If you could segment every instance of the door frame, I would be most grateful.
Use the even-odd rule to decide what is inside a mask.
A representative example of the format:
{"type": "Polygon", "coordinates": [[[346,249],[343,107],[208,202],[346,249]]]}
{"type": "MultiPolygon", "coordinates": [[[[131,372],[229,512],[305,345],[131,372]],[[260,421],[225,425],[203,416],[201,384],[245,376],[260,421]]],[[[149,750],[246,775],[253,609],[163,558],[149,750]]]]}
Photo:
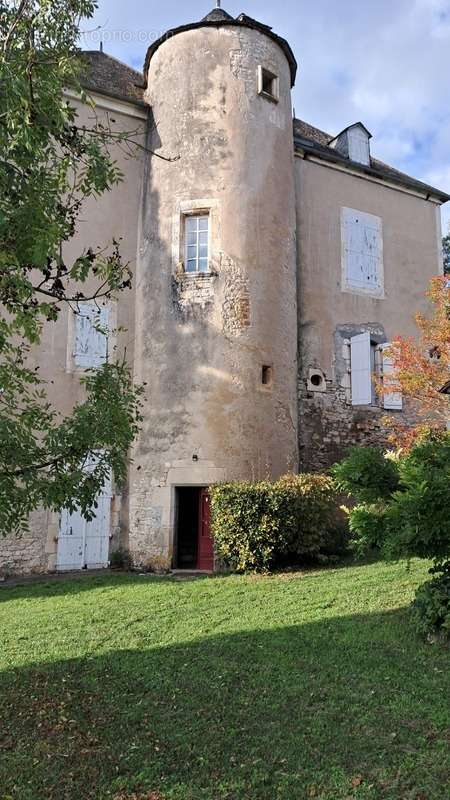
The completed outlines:
{"type": "MultiPolygon", "coordinates": [[[[63,513],[60,516],[58,540],[57,544],[56,569],[59,572],[81,571],[88,570],[107,569],[109,565],[109,558],[103,564],[96,564],[91,566],[86,563],[86,554],[87,532],[88,521],[81,515],[83,521],[81,535],[81,548],[80,563],[77,565],[64,566],[59,563],[60,543],[62,539],[61,532],[63,513]]],[[[102,534],[107,540],[109,545],[111,533],[111,513],[108,514],[109,526],[102,534]]],[[[107,497],[111,504],[112,497],[107,497]]],[[[109,546],[108,548],[108,557],[109,555],[109,546]]],[[[70,512],[68,516],[70,519],[70,512]]]]}
{"type": "MultiPolygon", "coordinates": [[[[177,483],[171,485],[171,507],[172,551],[172,569],[178,570],[177,564],[178,550],[178,534],[179,514],[178,489],[199,489],[199,512],[198,531],[200,531],[200,506],[201,490],[210,490],[210,485],[203,482],[193,483],[177,483]]],[[[214,552],[214,561],[213,570],[215,570],[216,558],[214,552]]],[[[192,572],[192,570],[186,570],[186,572],[192,572]]],[[[199,571],[197,569],[193,571],[199,571]]]]}
{"type": "Polygon", "coordinates": [[[61,537],[61,531],[63,518],[63,514],[67,514],[69,519],[71,515],[67,509],[62,509],[60,513],[58,531],[58,536],[56,558],[56,570],[59,572],[82,571],[84,570],[107,569],[109,565],[109,544],[111,537],[111,507],[113,496],[114,498],[112,475],[111,473],[105,482],[102,490],[97,497],[97,500],[106,499],[109,503],[109,505],[105,535],[108,542],[108,557],[106,561],[103,565],[88,566],[86,562],[86,553],[87,531],[88,522],[84,516],[80,515],[82,520],[82,529],[81,533],[82,545],[82,552],[80,558],[80,566],[61,566],[59,563],[59,557],[61,537]]]}

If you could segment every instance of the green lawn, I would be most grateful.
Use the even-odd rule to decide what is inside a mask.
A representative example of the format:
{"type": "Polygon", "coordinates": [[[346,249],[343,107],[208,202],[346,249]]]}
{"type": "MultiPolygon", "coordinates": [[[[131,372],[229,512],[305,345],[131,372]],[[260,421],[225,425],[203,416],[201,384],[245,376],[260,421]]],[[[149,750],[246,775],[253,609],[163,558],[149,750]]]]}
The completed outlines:
{"type": "Polygon", "coordinates": [[[405,566],[379,564],[272,577],[220,577],[193,581],[117,576],[0,589],[0,800],[94,800],[149,798],[159,800],[297,800],[310,797],[325,800],[449,800],[449,786],[449,651],[440,645],[424,645],[413,634],[407,608],[416,587],[426,576],[426,565],[415,561],[408,573],[405,566]]]}

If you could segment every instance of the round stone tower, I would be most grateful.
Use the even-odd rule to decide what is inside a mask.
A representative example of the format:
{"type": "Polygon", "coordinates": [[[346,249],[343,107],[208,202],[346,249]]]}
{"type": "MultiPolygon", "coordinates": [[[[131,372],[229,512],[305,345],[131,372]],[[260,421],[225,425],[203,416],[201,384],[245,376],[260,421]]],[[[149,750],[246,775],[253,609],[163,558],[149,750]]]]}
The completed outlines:
{"type": "Polygon", "coordinates": [[[209,568],[195,531],[208,516],[202,502],[205,488],[218,481],[276,477],[297,467],[297,304],[292,111],[290,92],[295,79],[296,63],[288,43],[267,27],[244,15],[234,19],[218,8],[201,21],[172,30],[151,46],[145,63],[146,101],[150,107],[149,153],[144,177],[141,224],[136,283],[135,379],[147,383],[143,427],[133,455],[130,485],[130,548],[139,563],[152,559],[183,568],[209,568]]]}

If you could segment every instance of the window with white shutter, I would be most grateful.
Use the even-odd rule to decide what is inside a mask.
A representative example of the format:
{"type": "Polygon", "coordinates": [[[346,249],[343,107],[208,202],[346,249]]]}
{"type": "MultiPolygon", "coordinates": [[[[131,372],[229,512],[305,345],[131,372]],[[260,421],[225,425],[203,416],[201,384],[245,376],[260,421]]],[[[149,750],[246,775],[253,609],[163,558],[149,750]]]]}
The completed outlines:
{"type": "Polygon", "coordinates": [[[348,208],[343,208],[341,221],[343,290],[360,292],[382,297],[384,292],[383,259],[382,220],[376,216],[348,208]]]}
{"type": "Polygon", "coordinates": [[[107,360],[108,348],[108,337],[104,332],[108,330],[109,316],[109,310],[106,306],[100,308],[94,303],[79,303],[79,311],[75,317],[74,363],[76,367],[84,369],[100,367],[107,360]]]}
{"type": "Polygon", "coordinates": [[[402,393],[398,391],[392,391],[394,381],[392,377],[394,370],[393,362],[386,351],[391,346],[389,343],[382,345],[382,366],[383,392],[383,405],[385,409],[398,410],[402,410],[403,404],[402,393]]]}
{"type": "Polygon", "coordinates": [[[353,337],[350,339],[351,354],[351,397],[353,406],[368,405],[372,403],[373,394],[372,373],[372,354],[371,337],[369,331],[353,337]]]}
{"type": "Polygon", "coordinates": [[[369,135],[365,129],[357,125],[350,127],[347,133],[348,137],[348,155],[350,159],[365,165],[370,165],[370,154],[369,135]]]}

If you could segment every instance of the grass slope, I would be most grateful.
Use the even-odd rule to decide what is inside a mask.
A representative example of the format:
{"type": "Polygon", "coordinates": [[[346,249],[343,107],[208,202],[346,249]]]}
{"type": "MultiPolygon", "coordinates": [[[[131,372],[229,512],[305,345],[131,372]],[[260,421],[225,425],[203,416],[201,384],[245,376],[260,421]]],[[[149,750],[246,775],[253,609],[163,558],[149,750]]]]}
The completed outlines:
{"type": "Polygon", "coordinates": [[[0,800],[97,800],[139,798],[158,800],[298,800],[309,797],[325,800],[446,800],[449,796],[449,677],[447,649],[420,643],[410,627],[407,606],[417,585],[426,578],[426,565],[415,561],[409,573],[404,566],[379,564],[269,578],[227,577],[190,581],[111,576],[0,590],[0,800]]]}

